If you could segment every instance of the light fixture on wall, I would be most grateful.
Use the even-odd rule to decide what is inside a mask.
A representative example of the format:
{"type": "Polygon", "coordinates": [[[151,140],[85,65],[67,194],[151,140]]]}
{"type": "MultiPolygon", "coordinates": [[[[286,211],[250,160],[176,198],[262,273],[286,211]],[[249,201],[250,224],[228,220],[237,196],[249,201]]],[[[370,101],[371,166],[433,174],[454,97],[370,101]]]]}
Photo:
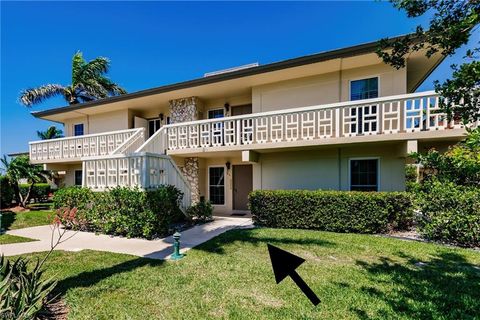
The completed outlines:
{"type": "Polygon", "coordinates": [[[163,121],[164,119],[164,115],[165,114],[161,113],[159,115],[160,120],[163,121]]]}
{"type": "Polygon", "coordinates": [[[225,164],[227,171],[230,170],[231,164],[228,160],[225,164]]]}
{"type": "Polygon", "coordinates": [[[229,112],[230,106],[230,105],[228,102],[224,104],[225,111],[228,112],[229,112]]]}

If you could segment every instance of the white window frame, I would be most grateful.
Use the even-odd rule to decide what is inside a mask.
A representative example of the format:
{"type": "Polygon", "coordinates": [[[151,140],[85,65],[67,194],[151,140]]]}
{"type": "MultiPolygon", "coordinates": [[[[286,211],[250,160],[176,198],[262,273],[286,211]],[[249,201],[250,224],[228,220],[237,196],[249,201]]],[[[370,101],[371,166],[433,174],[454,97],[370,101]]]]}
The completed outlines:
{"type": "Polygon", "coordinates": [[[78,125],[82,125],[83,127],[83,134],[81,135],[77,135],[80,136],[85,135],[86,133],[86,128],[85,123],[81,122],[82,123],[74,123],[72,126],[72,136],[77,136],[75,133],[75,127],[78,125]]]}
{"type": "Polygon", "coordinates": [[[148,128],[147,127],[148,131],[147,133],[151,138],[150,134],[149,129],[150,131],[150,122],[154,122],[154,124],[157,119],[160,123],[160,127],[156,129],[154,133],[152,135],[157,131],[163,126],[162,121],[160,118],[161,117],[157,117],[155,118],[145,119],[147,120],[148,128]]]}
{"type": "Polygon", "coordinates": [[[207,110],[207,119],[221,119],[219,118],[209,118],[209,115],[210,111],[216,111],[221,110],[223,115],[223,119],[226,115],[225,114],[225,109],[223,108],[215,108],[207,110]]]}
{"type": "Polygon", "coordinates": [[[354,78],[350,78],[348,82],[348,101],[363,101],[361,100],[351,100],[351,83],[354,81],[371,79],[372,78],[377,78],[378,88],[378,98],[382,97],[381,88],[381,78],[379,74],[373,74],[375,75],[370,75],[359,77],[354,78]]]}
{"type": "Polygon", "coordinates": [[[348,173],[347,171],[348,177],[348,190],[350,191],[352,190],[351,179],[351,164],[352,160],[377,160],[377,188],[376,192],[380,192],[378,191],[381,190],[381,158],[379,157],[351,157],[353,158],[348,158],[348,173]]]}
{"type": "Polygon", "coordinates": [[[212,202],[212,206],[217,207],[225,207],[227,204],[227,184],[226,186],[227,180],[227,169],[225,165],[212,165],[207,167],[208,172],[207,175],[207,200],[210,201],[210,168],[224,168],[224,203],[222,204],[213,204],[212,202]]]}

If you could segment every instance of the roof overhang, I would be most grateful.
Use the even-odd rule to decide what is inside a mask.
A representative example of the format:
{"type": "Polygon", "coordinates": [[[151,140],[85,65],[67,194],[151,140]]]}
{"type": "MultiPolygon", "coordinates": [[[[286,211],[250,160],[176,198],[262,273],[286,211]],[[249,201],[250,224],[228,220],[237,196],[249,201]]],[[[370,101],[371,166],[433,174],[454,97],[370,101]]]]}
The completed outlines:
{"type": "MultiPolygon", "coordinates": [[[[251,94],[252,87],[270,83],[334,72],[345,69],[378,64],[383,62],[375,53],[378,46],[378,41],[301,57],[222,74],[214,75],[140,91],[119,96],[111,97],[90,102],[50,109],[43,111],[32,112],[33,116],[47,120],[61,122],[67,119],[93,114],[119,110],[154,107],[168,104],[169,100],[192,96],[197,96],[207,99],[251,94]]],[[[410,92],[415,90],[431,71],[443,60],[443,56],[437,55],[427,59],[422,51],[409,55],[409,64],[407,70],[412,75],[408,82],[407,87],[410,92]]],[[[390,39],[394,41],[403,37],[403,36],[390,39]]]]}

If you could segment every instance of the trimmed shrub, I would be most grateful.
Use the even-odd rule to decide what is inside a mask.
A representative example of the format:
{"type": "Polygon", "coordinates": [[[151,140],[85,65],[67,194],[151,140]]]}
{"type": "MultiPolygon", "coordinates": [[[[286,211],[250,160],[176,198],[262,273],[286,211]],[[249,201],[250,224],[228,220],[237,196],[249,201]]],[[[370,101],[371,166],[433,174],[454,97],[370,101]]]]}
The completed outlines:
{"type": "Polygon", "coordinates": [[[58,209],[64,207],[70,208],[70,209],[75,207],[80,210],[85,209],[88,204],[92,201],[94,193],[88,188],[84,188],[77,186],[72,186],[58,189],[54,194],[53,199],[53,208],[58,209]]]}
{"type": "Polygon", "coordinates": [[[14,198],[14,191],[7,176],[0,176],[0,208],[6,208],[10,207],[14,198]]]}
{"type": "Polygon", "coordinates": [[[440,241],[462,246],[472,247],[475,246],[480,247],[480,188],[459,186],[453,183],[432,181],[422,185],[422,191],[416,193],[417,203],[421,213],[419,221],[419,230],[428,239],[440,241]]]}
{"type": "MultiPolygon", "coordinates": [[[[35,200],[35,202],[48,200],[48,197],[51,191],[51,186],[47,183],[35,183],[33,187],[30,198],[35,200]]],[[[24,198],[25,198],[27,194],[30,187],[30,184],[19,184],[19,188],[20,192],[24,198]]]]}
{"type": "Polygon", "coordinates": [[[54,194],[54,204],[56,208],[66,207],[70,208],[78,207],[78,220],[82,222],[80,229],[115,235],[120,235],[130,237],[141,237],[149,239],[158,236],[163,236],[168,233],[170,224],[180,219],[182,214],[179,208],[179,203],[183,196],[182,192],[172,186],[164,186],[151,191],[144,191],[138,188],[117,187],[104,192],[92,192],[89,188],[73,187],[61,189],[54,194]]]}
{"type": "Polygon", "coordinates": [[[208,221],[212,219],[213,210],[213,206],[211,205],[210,201],[206,201],[202,198],[201,201],[188,208],[187,213],[188,216],[195,219],[195,220],[200,222],[204,222],[208,221]]]}
{"type": "Polygon", "coordinates": [[[264,190],[257,190],[249,194],[249,203],[255,225],[279,228],[291,228],[312,229],[339,232],[374,233],[384,232],[390,229],[405,228],[411,225],[413,220],[413,204],[409,194],[398,192],[373,192],[327,191],[279,190],[274,191],[264,190]]]}

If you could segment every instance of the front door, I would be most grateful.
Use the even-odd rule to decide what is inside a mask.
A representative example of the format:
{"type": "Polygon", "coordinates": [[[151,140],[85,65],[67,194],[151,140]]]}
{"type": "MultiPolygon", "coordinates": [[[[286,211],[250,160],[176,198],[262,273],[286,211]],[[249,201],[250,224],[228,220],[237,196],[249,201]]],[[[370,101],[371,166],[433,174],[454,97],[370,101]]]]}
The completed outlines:
{"type": "Polygon", "coordinates": [[[253,187],[252,169],[252,165],[233,165],[233,210],[248,210],[248,194],[252,191],[253,187]]]}

